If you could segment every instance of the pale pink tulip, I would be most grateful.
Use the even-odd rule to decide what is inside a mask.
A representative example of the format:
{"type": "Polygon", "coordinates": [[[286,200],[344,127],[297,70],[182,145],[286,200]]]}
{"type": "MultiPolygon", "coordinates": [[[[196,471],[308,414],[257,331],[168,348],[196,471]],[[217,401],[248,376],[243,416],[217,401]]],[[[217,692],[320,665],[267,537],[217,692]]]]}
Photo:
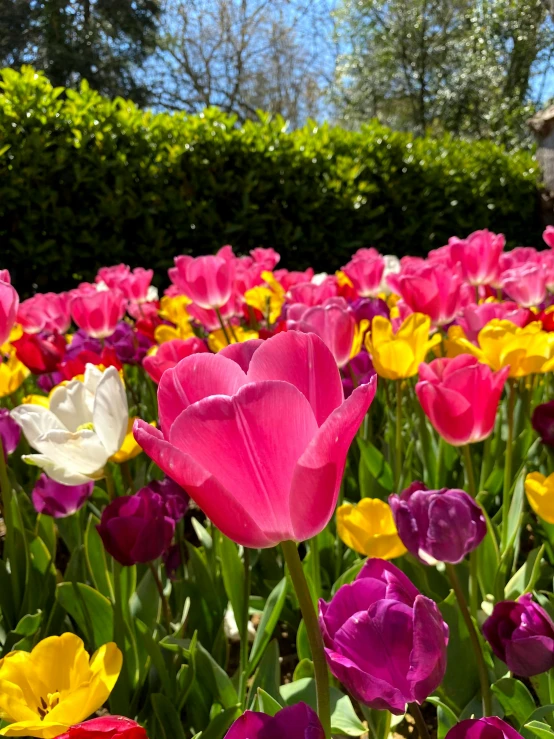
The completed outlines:
{"type": "Polygon", "coordinates": [[[122,292],[116,288],[112,290],[102,290],[82,295],[74,295],[70,304],[71,314],[75,323],[91,337],[101,339],[112,335],[118,322],[125,314],[126,302],[122,292]]]}
{"type": "Polygon", "coordinates": [[[64,334],[69,328],[71,321],[70,309],[71,295],[65,292],[57,294],[53,293],[37,294],[19,304],[17,320],[26,333],[33,334],[44,330],[64,334]]]}
{"type": "Polygon", "coordinates": [[[312,332],[318,335],[332,352],[339,367],[344,367],[350,359],[356,324],[355,317],[343,297],[328,298],[322,305],[309,307],[298,304],[290,306],[287,316],[287,330],[294,330],[306,333],[312,332]]]}
{"type": "Polygon", "coordinates": [[[452,358],[441,358],[419,366],[420,381],[416,384],[416,392],[422,407],[437,432],[449,443],[455,446],[478,442],[489,436],[493,432],[499,400],[509,372],[509,366],[494,373],[489,366],[479,362],[477,358],[465,354],[452,358]]]}
{"type": "Polygon", "coordinates": [[[505,245],[505,238],[503,234],[495,234],[485,229],[471,233],[466,239],[461,240],[456,237],[449,238],[450,252],[453,262],[460,264],[462,275],[469,284],[474,286],[481,285],[491,285],[497,282],[500,272],[500,258],[505,245]]]}
{"type": "Polygon", "coordinates": [[[303,541],[316,535],[327,525],[334,512],[348,449],[374,397],[376,382],[360,385],[345,402],[339,372],[332,354],[316,335],[285,331],[265,341],[255,350],[245,373],[239,364],[223,354],[197,354],[181,361],[176,367],[165,372],[158,388],[160,430],[139,419],[135,423],[134,432],[136,440],[161,469],[180,485],[224,534],[241,545],[253,548],[271,547],[285,540],[303,541]]]}
{"type": "Polygon", "coordinates": [[[511,299],[517,302],[520,306],[527,307],[538,306],[544,301],[546,294],[546,286],[547,274],[545,270],[541,265],[530,263],[505,271],[502,275],[502,288],[511,299]]]}
{"type": "Polygon", "coordinates": [[[460,311],[462,298],[461,291],[462,281],[458,272],[454,269],[450,268],[439,262],[431,262],[418,267],[414,266],[412,271],[389,276],[388,281],[395,293],[399,294],[412,311],[428,315],[435,326],[445,325],[453,321],[460,311]]]}
{"type": "Polygon", "coordinates": [[[194,258],[189,256],[179,256],[175,258],[175,267],[169,270],[170,279],[181,291],[200,307],[206,309],[219,309],[227,303],[232,296],[235,270],[234,262],[219,256],[208,255],[194,258]]]}
{"type": "Polygon", "coordinates": [[[19,303],[19,297],[17,292],[13,286],[8,282],[0,281],[0,346],[7,341],[16,319],[19,303]]]}
{"type": "Polygon", "coordinates": [[[373,258],[360,258],[351,261],[346,265],[342,269],[352,283],[355,289],[360,297],[376,297],[380,291],[383,274],[385,267],[385,262],[382,256],[379,255],[373,258]]]}

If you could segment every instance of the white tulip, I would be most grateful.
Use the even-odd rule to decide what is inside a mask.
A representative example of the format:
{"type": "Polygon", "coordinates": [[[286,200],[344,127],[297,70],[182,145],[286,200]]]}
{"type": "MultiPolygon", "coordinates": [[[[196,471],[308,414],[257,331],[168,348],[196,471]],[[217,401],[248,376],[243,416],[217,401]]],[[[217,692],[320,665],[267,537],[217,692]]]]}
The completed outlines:
{"type": "Polygon", "coordinates": [[[96,366],[88,364],[83,381],[73,380],[66,385],[57,387],[50,396],[49,408],[31,404],[24,404],[14,409],[11,414],[22,430],[29,443],[39,453],[22,456],[26,462],[41,467],[54,481],[68,485],[76,485],[101,478],[108,459],[120,449],[127,431],[128,421],[128,405],[124,387],[117,370],[112,366],[102,373],[96,366]]]}

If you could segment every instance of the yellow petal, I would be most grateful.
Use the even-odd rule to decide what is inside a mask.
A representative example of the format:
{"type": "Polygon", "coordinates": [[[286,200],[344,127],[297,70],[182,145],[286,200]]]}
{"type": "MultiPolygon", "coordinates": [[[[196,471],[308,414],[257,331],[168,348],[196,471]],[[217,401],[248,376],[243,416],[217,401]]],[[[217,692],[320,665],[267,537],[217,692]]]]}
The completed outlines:
{"type": "Polygon", "coordinates": [[[347,503],[337,508],[337,532],[342,541],[348,546],[363,555],[388,559],[402,555],[406,550],[397,533],[391,510],[388,504],[378,499],[363,498],[357,505],[347,503]]]}
{"type": "Polygon", "coordinates": [[[9,725],[0,730],[0,735],[8,736],[31,737],[36,737],[39,739],[54,739],[67,731],[70,725],[53,722],[51,722],[46,719],[42,722],[38,716],[35,720],[21,721],[9,725]]]}
{"type": "Polygon", "coordinates": [[[527,475],[525,481],[525,492],[530,505],[534,512],[541,518],[550,524],[554,523],[554,473],[546,477],[538,472],[534,472],[527,475]]]}
{"type": "MultiPolygon", "coordinates": [[[[135,439],[133,433],[133,427],[136,417],[128,419],[127,431],[122,446],[109,460],[118,464],[128,461],[138,456],[142,451],[142,449],[135,439]]],[[[151,425],[156,426],[156,422],[151,422],[151,425]]]]}

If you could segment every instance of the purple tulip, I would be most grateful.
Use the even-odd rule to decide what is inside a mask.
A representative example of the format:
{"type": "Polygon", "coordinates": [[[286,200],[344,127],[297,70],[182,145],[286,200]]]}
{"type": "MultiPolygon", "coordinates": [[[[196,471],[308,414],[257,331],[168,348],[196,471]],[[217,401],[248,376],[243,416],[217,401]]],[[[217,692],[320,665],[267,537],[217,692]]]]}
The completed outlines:
{"type": "Polygon", "coordinates": [[[300,703],[281,709],[272,717],[260,712],[247,711],[239,718],[233,724],[226,735],[225,739],[284,739],[324,739],[325,735],[323,728],[316,713],[306,703],[300,703]]]}
{"type": "Polygon", "coordinates": [[[547,671],[554,667],[554,624],[545,610],[533,601],[531,593],[522,596],[516,601],[503,601],[496,604],[491,615],[483,624],[483,634],[490,645],[494,654],[507,665],[512,672],[523,677],[530,677],[547,671]]]}
{"type": "Polygon", "coordinates": [[[166,476],[162,481],[155,480],[150,482],[144,490],[149,490],[153,493],[160,495],[164,502],[166,514],[176,522],[182,519],[187,512],[190,498],[180,485],[170,478],[166,476]]]}
{"type": "Polygon", "coordinates": [[[532,426],[539,435],[543,443],[554,448],[554,400],[536,406],[532,415],[532,426]]]}
{"type": "Polygon", "coordinates": [[[389,495],[389,502],[400,538],[409,552],[428,565],[439,562],[457,563],[478,546],[486,534],[486,522],[480,507],[465,491],[456,489],[429,490],[421,482],[415,482],[399,495],[389,495]]]}
{"type": "Polygon", "coordinates": [[[370,356],[366,351],[362,351],[353,357],[346,366],[342,370],[343,375],[342,382],[344,394],[345,398],[349,398],[355,388],[362,384],[367,384],[376,373],[370,356]]]}
{"type": "Polygon", "coordinates": [[[13,420],[8,409],[0,408],[0,440],[1,440],[5,458],[14,452],[19,442],[21,431],[19,425],[13,420]]]}
{"type": "Polygon", "coordinates": [[[147,488],[143,488],[133,495],[116,498],[103,511],[101,521],[97,528],[108,553],[122,565],[129,566],[138,563],[147,563],[163,555],[170,545],[175,530],[175,521],[168,513],[162,496],[152,492],[147,488]]]}
{"type": "Polygon", "coordinates": [[[48,478],[43,472],[38,479],[32,492],[32,501],[36,511],[56,518],[63,518],[71,515],[81,508],[92,494],[94,486],[93,481],[79,485],[65,485],[48,478]]]}
{"type": "Polygon", "coordinates": [[[37,376],[36,379],[37,385],[43,392],[48,393],[57,385],[61,383],[65,378],[61,372],[55,371],[53,372],[47,373],[37,376]]]}
{"type": "Polygon", "coordinates": [[[496,716],[476,719],[467,719],[460,722],[453,727],[446,735],[445,739],[522,739],[522,736],[511,726],[496,716]]]}
{"type": "Polygon", "coordinates": [[[391,563],[378,559],[368,559],[353,583],[341,586],[329,604],[320,599],[320,625],[325,643],[327,660],[332,673],[360,703],[375,709],[387,709],[398,715],[404,713],[406,703],[416,702],[421,704],[439,685],[445,673],[448,629],[435,603],[420,593],[405,575],[391,563]]]}
{"type": "Polygon", "coordinates": [[[388,319],[390,315],[390,311],[385,301],[378,298],[358,298],[351,303],[350,307],[354,311],[355,317],[357,323],[364,319],[368,320],[370,324],[375,316],[382,316],[388,319]]]}
{"type": "Polygon", "coordinates": [[[131,325],[124,321],[120,321],[117,325],[115,331],[110,337],[106,339],[106,345],[112,347],[115,352],[117,358],[121,363],[128,364],[140,364],[146,355],[152,343],[146,335],[133,329],[131,325]]]}

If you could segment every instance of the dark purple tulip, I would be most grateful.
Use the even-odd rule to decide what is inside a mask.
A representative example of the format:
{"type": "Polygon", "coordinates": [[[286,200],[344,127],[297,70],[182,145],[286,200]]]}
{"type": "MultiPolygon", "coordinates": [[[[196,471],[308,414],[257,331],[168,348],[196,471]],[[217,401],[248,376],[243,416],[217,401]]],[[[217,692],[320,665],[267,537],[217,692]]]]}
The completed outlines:
{"type": "Polygon", "coordinates": [[[6,457],[14,452],[19,442],[21,431],[19,426],[12,418],[8,409],[0,408],[0,438],[4,452],[4,456],[6,457]]]}
{"type": "Polygon", "coordinates": [[[299,703],[280,710],[272,717],[260,712],[247,711],[233,723],[224,739],[285,739],[324,739],[325,735],[323,728],[316,713],[306,703],[299,703]]]}
{"type": "Polygon", "coordinates": [[[554,448],[554,400],[536,406],[532,415],[532,426],[539,435],[544,444],[554,448]]]}
{"type": "Polygon", "coordinates": [[[325,644],[327,661],[332,673],[360,703],[378,710],[387,709],[398,715],[404,713],[406,703],[416,702],[420,704],[438,687],[445,673],[448,629],[435,603],[420,593],[405,575],[391,563],[380,559],[368,559],[354,582],[341,587],[329,603],[319,600],[319,620],[325,644]]]}
{"type": "Polygon", "coordinates": [[[70,516],[82,507],[93,492],[94,485],[93,481],[79,485],[65,485],[48,478],[45,474],[41,474],[36,483],[32,492],[32,502],[37,512],[57,518],[70,516]]]}
{"type": "Polygon", "coordinates": [[[77,358],[83,352],[89,352],[100,355],[102,352],[102,342],[98,339],[89,337],[84,330],[78,329],[72,336],[71,343],[67,346],[64,359],[68,360],[77,358]]]}
{"type": "Polygon", "coordinates": [[[64,375],[61,372],[55,371],[54,372],[43,374],[36,377],[36,381],[38,386],[43,392],[48,393],[57,385],[65,379],[64,375]]]}
{"type": "Polygon", "coordinates": [[[511,726],[498,717],[495,716],[476,719],[467,719],[460,722],[453,727],[446,735],[445,739],[522,739],[522,736],[511,726]]]}
{"type": "Polygon", "coordinates": [[[399,495],[389,495],[389,501],[399,536],[408,551],[425,563],[432,564],[439,562],[457,563],[478,546],[486,534],[486,522],[480,507],[465,491],[456,489],[428,490],[421,482],[415,482],[399,495]]]}
{"type": "Polygon", "coordinates": [[[342,382],[345,398],[349,397],[355,388],[362,384],[367,384],[376,373],[370,356],[366,351],[362,351],[353,357],[346,366],[342,370],[343,377],[342,382]]]}
{"type": "Polygon", "coordinates": [[[164,502],[166,513],[169,516],[176,522],[182,519],[186,513],[188,508],[190,498],[180,485],[169,477],[165,477],[162,481],[155,480],[150,482],[144,489],[160,495],[164,502]]]}
{"type": "Polygon", "coordinates": [[[533,601],[531,593],[522,596],[516,601],[503,601],[496,604],[491,615],[483,624],[483,633],[494,654],[507,665],[512,672],[523,677],[530,677],[547,671],[554,667],[554,624],[545,610],[533,601]]]}
{"type": "Polygon", "coordinates": [[[386,318],[390,317],[390,311],[385,301],[378,298],[358,298],[351,303],[350,307],[354,311],[355,317],[357,323],[364,319],[368,320],[370,324],[375,316],[382,316],[386,318]]]}
{"type": "Polygon", "coordinates": [[[173,518],[168,515],[162,496],[144,488],[133,495],[116,498],[103,511],[101,521],[97,527],[107,552],[122,565],[129,566],[138,563],[145,563],[157,559],[169,548],[174,533],[175,525],[173,518]]]}
{"type": "Polygon", "coordinates": [[[107,345],[113,348],[117,358],[121,363],[128,364],[140,364],[146,355],[152,343],[146,335],[133,329],[131,325],[124,321],[119,321],[113,334],[105,340],[107,345]]]}

